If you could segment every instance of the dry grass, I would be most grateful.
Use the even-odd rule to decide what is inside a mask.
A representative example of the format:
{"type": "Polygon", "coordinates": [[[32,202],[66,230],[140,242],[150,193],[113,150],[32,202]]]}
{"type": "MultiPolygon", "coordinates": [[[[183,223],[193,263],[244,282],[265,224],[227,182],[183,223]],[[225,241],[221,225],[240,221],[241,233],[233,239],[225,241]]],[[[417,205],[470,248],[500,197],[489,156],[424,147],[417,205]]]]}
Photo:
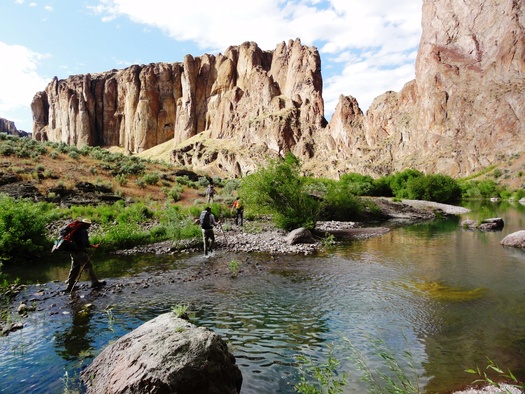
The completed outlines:
{"type": "MultiPolygon", "coordinates": [[[[48,153],[40,156],[36,159],[28,158],[20,158],[14,155],[8,156],[0,156],[0,175],[18,175],[24,182],[28,182],[34,185],[42,195],[48,195],[49,191],[61,184],[70,190],[79,182],[89,182],[93,184],[101,184],[111,187],[114,193],[119,193],[122,197],[133,199],[163,201],[167,198],[163,189],[169,189],[175,185],[177,168],[166,163],[157,163],[144,161],[146,168],[143,175],[126,175],[126,184],[120,184],[110,170],[105,169],[104,162],[91,157],[81,155],[77,158],[73,158],[65,153],[55,153],[56,157],[49,155],[54,149],[47,147],[48,153]],[[158,173],[161,179],[154,185],[145,185],[141,187],[137,184],[137,180],[147,173],[158,173]]],[[[179,203],[183,205],[191,205],[198,196],[199,191],[191,188],[184,188],[179,203]]]]}

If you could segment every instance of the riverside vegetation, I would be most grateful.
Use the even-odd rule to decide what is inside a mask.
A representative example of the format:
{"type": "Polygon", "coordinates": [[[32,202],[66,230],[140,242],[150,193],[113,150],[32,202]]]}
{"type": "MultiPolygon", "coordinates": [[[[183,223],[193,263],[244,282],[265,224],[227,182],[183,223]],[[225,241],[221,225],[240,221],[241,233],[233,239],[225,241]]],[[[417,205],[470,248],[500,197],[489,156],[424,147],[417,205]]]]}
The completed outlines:
{"type": "MultiPolygon", "coordinates": [[[[39,258],[50,251],[58,225],[79,217],[89,217],[95,224],[92,228],[91,235],[92,243],[102,243],[101,249],[106,252],[166,240],[180,242],[181,248],[188,240],[200,243],[200,230],[195,220],[206,205],[205,188],[212,181],[218,191],[211,210],[218,218],[230,218],[230,205],[237,195],[245,201],[247,218],[253,221],[260,215],[271,215],[276,226],[287,231],[298,227],[315,228],[317,220],[363,221],[380,219],[380,212],[366,196],[379,196],[427,200],[451,204],[463,198],[524,198],[525,189],[511,190],[506,187],[501,173],[492,168],[468,179],[456,179],[440,174],[426,174],[410,169],[376,179],[369,176],[352,173],[342,175],[339,180],[313,178],[303,172],[299,160],[290,154],[283,159],[270,160],[255,173],[240,179],[222,179],[201,175],[194,181],[185,175],[174,175],[176,170],[172,165],[125,155],[94,147],[78,148],[61,143],[40,143],[30,139],[0,135],[0,177],[15,176],[27,183],[34,184],[44,197],[41,201],[12,197],[0,193],[0,291],[2,319],[6,318],[10,294],[18,281],[1,273],[1,264],[16,264],[29,261],[38,265],[39,258]],[[51,190],[57,185],[70,190],[80,181],[104,185],[120,198],[117,202],[82,205],[61,206],[51,190]]],[[[320,387],[305,379],[297,391],[315,393],[333,382],[333,389],[327,392],[340,392],[345,379],[332,378],[338,362],[330,356],[324,370],[314,368],[320,387]]],[[[237,275],[239,267],[232,261],[229,267],[232,277],[237,275]]],[[[417,389],[398,392],[417,392],[417,389]]]]}

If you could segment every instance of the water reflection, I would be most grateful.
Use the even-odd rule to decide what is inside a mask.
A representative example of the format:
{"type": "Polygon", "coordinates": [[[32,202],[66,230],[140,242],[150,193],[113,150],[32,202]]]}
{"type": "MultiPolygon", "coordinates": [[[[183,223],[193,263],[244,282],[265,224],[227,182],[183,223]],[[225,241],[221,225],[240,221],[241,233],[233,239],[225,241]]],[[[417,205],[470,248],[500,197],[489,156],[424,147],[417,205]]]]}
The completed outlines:
{"type": "Polygon", "coordinates": [[[55,335],[55,347],[58,355],[67,360],[71,360],[81,357],[85,358],[91,354],[93,349],[91,337],[92,328],[90,322],[93,314],[89,305],[85,305],[74,303],[71,306],[72,323],[60,328],[55,335]]]}
{"type": "MultiPolygon", "coordinates": [[[[471,382],[472,376],[465,373],[464,368],[484,367],[488,356],[524,380],[525,339],[525,253],[500,246],[499,242],[506,234],[522,229],[525,207],[508,204],[485,203],[476,206],[476,211],[458,218],[438,220],[395,229],[381,237],[339,245],[326,255],[271,258],[266,255],[219,255],[212,261],[203,261],[199,255],[122,257],[101,258],[94,263],[98,274],[113,281],[125,276],[138,283],[148,283],[148,288],[138,288],[132,292],[89,296],[69,305],[58,316],[44,310],[21,331],[0,339],[1,361],[0,392],[18,392],[27,389],[27,381],[21,382],[13,377],[18,369],[35,381],[31,387],[34,392],[62,392],[64,371],[78,373],[104,346],[145,322],[181,303],[189,304],[193,321],[198,325],[210,327],[225,339],[236,357],[244,378],[242,393],[291,393],[298,380],[297,355],[306,355],[325,363],[328,345],[334,345],[334,356],[341,361],[341,369],[350,372],[348,393],[367,391],[355,366],[349,358],[348,341],[359,350],[371,368],[389,373],[370,342],[379,337],[400,358],[406,350],[413,356],[415,369],[427,393],[444,392],[471,382]],[[462,229],[458,224],[465,219],[481,220],[490,217],[502,217],[506,225],[501,232],[485,232],[462,229]],[[227,264],[234,258],[240,261],[241,267],[263,265],[271,269],[248,275],[242,272],[235,280],[228,275],[227,264]],[[171,283],[164,275],[175,277],[182,272],[191,272],[199,280],[171,283]],[[219,274],[210,276],[202,275],[207,269],[219,274]]],[[[47,265],[41,278],[63,280],[67,275],[69,260],[62,265],[47,265]]],[[[27,278],[35,278],[35,272],[27,272],[27,278]]]]}

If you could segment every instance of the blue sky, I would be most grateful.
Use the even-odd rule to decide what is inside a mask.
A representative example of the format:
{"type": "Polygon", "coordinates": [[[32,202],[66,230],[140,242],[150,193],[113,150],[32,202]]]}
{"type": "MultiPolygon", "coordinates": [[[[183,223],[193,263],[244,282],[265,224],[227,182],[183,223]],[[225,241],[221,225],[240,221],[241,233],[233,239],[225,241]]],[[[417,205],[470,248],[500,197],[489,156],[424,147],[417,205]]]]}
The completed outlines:
{"type": "Polygon", "coordinates": [[[35,93],[44,89],[54,76],[65,80],[69,75],[91,73],[124,68],[134,64],[145,64],[159,62],[182,62],[185,55],[199,56],[205,53],[216,54],[224,51],[229,45],[238,45],[246,41],[255,41],[262,49],[273,50],[279,42],[300,38],[303,44],[316,46],[321,54],[324,85],[325,117],[330,118],[341,94],[355,96],[364,112],[375,97],[389,90],[398,91],[415,76],[415,60],[421,32],[421,0],[202,0],[193,2],[170,0],[1,0],[0,12],[0,117],[14,121],[18,129],[32,131],[31,101],[35,93]]]}

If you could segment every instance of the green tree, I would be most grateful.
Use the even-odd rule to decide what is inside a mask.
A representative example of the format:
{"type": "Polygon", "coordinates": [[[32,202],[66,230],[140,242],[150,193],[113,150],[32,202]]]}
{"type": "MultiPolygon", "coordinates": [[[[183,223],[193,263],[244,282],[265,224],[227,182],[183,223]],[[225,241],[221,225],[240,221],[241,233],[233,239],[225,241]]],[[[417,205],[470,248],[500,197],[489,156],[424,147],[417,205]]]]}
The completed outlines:
{"type": "Polygon", "coordinates": [[[496,182],[490,179],[483,180],[474,180],[461,184],[463,197],[468,198],[485,198],[498,197],[505,189],[497,184],[496,182]]]}
{"type": "Polygon", "coordinates": [[[300,161],[290,153],[283,159],[271,160],[266,167],[262,167],[255,173],[250,175],[243,179],[239,190],[239,194],[246,204],[255,210],[257,206],[261,211],[271,213],[277,226],[284,229],[289,230],[300,227],[314,228],[320,211],[320,200],[310,193],[308,179],[300,175],[300,161]]]}
{"type": "Polygon", "coordinates": [[[438,174],[431,175],[425,175],[418,177],[410,178],[407,183],[408,198],[446,203],[451,203],[461,199],[461,188],[458,183],[458,182],[449,176],[438,174]]]}
{"type": "Polygon", "coordinates": [[[359,220],[362,216],[365,208],[359,197],[354,196],[355,188],[350,184],[341,180],[338,182],[334,181],[326,183],[326,192],[324,193],[322,206],[321,217],[324,220],[331,220],[346,221],[359,220]]]}
{"type": "Polygon", "coordinates": [[[376,195],[376,185],[374,180],[371,176],[354,173],[350,173],[341,175],[340,181],[351,194],[358,196],[369,196],[376,195]]]}
{"type": "Polygon", "coordinates": [[[417,170],[411,169],[407,169],[391,176],[390,181],[390,188],[394,196],[398,198],[409,198],[407,185],[409,180],[413,178],[417,178],[423,176],[423,173],[417,170]]]}

